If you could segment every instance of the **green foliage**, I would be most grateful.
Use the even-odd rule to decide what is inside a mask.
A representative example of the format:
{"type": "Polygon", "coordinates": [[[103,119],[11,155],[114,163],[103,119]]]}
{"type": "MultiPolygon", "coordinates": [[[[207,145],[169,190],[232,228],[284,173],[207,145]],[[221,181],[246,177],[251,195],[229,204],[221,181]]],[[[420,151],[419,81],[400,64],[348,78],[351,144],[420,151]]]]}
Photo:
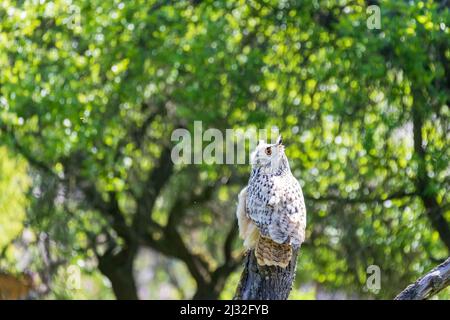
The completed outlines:
{"type": "Polygon", "coordinates": [[[22,231],[26,213],[25,212],[28,203],[27,196],[27,192],[30,185],[30,180],[27,174],[27,167],[26,162],[18,158],[12,158],[11,155],[5,147],[0,147],[0,250],[5,249],[22,231]]]}
{"type": "MultiPolygon", "coordinates": [[[[115,252],[132,252],[136,240],[167,257],[156,263],[150,286],[152,292],[169,283],[174,298],[189,297],[202,286],[212,290],[189,263],[190,255],[199,256],[211,274],[230,259],[236,262],[242,251],[241,241],[232,241],[230,256],[223,247],[232,229],[237,194],[247,180],[250,167],[239,165],[207,165],[177,166],[163,179],[154,204],[144,210],[148,224],[139,223],[140,205],[151,198],[155,180],[148,182],[170,142],[171,131],[181,126],[193,131],[193,121],[203,120],[203,128],[281,128],[293,172],[302,184],[308,209],[307,241],[301,251],[296,286],[307,285],[294,292],[292,298],[312,298],[320,292],[338,292],[350,297],[390,298],[450,253],[443,234],[426,214],[432,209],[441,214],[449,229],[449,147],[449,10],[436,1],[381,1],[381,30],[367,29],[366,1],[173,1],[35,1],[29,0],[0,2],[0,142],[30,162],[34,192],[26,193],[29,183],[25,164],[0,147],[0,249],[20,233],[24,219],[37,240],[42,232],[51,236],[53,256],[64,260],[64,267],[80,265],[87,282],[94,281],[92,293],[65,290],[65,275],[57,272],[51,298],[111,298],[110,286],[104,284],[97,263],[113,247],[115,252]],[[374,263],[382,268],[381,291],[375,295],[365,290],[366,268],[374,263]],[[178,235],[189,251],[180,255],[178,235]],[[125,221],[118,224],[116,210],[125,221]]],[[[233,268],[218,281],[222,290],[213,297],[232,298],[240,270],[233,268]]],[[[43,269],[44,263],[37,258],[32,269],[43,269]]],[[[134,268],[141,269],[142,259],[139,255],[134,268]]]]}

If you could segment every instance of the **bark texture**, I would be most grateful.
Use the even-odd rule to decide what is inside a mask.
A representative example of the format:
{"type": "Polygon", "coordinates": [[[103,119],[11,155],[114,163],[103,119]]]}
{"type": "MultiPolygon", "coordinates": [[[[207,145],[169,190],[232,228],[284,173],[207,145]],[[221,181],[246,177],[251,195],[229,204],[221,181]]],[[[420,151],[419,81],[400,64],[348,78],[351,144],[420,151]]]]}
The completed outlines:
{"type": "Polygon", "coordinates": [[[290,293],[294,280],[295,280],[298,249],[293,251],[292,257],[290,262],[286,268],[271,266],[262,266],[258,265],[254,250],[248,251],[244,260],[244,269],[235,295],[235,299],[240,300],[286,300],[290,293]]]}
{"type": "Polygon", "coordinates": [[[138,300],[137,288],[133,274],[133,262],[136,255],[136,250],[127,248],[115,254],[112,250],[108,250],[103,256],[99,256],[99,270],[110,280],[113,291],[118,300],[138,300]]]}
{"type": "Polygon", "coordinates": [[[416,282],[410,285],[403,291],[395,297],[395,300],[425,300],[438,293],[449,285],[450,285],[450,257],[447,260],[416,281],[416,282]]]}

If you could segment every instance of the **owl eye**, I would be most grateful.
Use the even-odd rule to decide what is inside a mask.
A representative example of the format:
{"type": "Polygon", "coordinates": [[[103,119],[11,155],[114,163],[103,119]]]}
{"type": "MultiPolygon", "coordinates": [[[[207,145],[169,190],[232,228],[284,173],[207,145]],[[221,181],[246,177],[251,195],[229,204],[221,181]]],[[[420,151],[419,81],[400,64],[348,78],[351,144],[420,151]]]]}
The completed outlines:
{"type": "Polygon", "coordinates": [[[265,150],[265,153],[270,156],[272,153],[271,147],[267,147],[265,150]]]}

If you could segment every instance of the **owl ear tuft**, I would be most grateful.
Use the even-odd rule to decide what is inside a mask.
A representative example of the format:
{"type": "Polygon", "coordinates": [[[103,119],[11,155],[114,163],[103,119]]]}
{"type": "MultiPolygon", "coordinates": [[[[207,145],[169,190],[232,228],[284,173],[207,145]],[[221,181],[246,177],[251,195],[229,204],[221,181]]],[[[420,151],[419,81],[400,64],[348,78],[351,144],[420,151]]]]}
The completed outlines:
{"type": "Polygon", "coordinates": [[[279,135],[276,142],[277,145],[281,145],[282,143],[283,142],[282,137],[283,136],[279,135]]]}
{"type": "Polygon", "coordinates": [[[259,140],[257,145],[261,145],[264,144],[264,140],[260,139],[262,140],[259,140]]]}

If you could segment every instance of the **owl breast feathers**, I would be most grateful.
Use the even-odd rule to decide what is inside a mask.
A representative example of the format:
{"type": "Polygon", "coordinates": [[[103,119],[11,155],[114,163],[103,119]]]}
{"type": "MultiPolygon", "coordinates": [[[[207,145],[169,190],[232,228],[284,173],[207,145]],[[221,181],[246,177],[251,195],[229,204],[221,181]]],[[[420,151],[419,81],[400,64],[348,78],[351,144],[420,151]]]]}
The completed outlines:
{"type": "Polygon", "coordinates": [[[255,249],[255,253],[259,265],[271,265],[285,267],[289,264],[292,254],[292,249],[298,249],[304,240],[306,223],[306,211],[302,191],[298,181],[292,176],[283,148],[279,163],[268,165],[254,166],[250,177],[248,186],[240,192],[237,213],[240,235],[244,240],[244,244],[247,249],[255,249]]]}

